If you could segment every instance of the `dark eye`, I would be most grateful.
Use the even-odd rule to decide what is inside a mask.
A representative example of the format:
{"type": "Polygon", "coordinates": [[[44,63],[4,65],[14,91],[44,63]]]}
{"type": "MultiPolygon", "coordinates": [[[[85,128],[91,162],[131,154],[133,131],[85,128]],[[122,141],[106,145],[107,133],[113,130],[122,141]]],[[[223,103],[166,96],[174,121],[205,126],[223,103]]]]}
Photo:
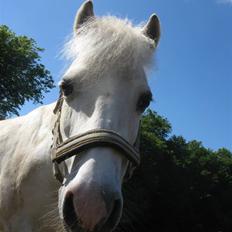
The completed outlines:
{"type": "Polygon", "coordinates": [[[145,110],[149,105],[152,100],[152,93],[150,91],[146,91],[148,92],[143,92],[145,93],[141,94],[138,100],[136,110],[139,112],[144,112],[145,110]]]}
{"type": "Polygon", "coordinates": [[[73,85],[71,80],[63,79],[60,85],[60,87],[64,95],[66,96],[70,95],[73,91],[73,85]]]}

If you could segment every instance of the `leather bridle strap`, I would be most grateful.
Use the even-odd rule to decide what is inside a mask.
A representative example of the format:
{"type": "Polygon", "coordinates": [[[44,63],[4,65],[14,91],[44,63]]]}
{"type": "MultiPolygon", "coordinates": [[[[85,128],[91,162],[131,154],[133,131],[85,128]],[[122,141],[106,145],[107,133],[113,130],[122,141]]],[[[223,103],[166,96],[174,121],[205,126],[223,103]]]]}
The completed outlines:
{"type": "Polygon", "coordinates": [[[53,130],[53,143],[51,149],[51,157],[53,164],[53,169],[54,175],[62,184],[63,180],[63,176],[60,169],[59,164],[69,158],[73,156],[77,156],[82,152],[88,149],[95,147],[111,147],[117,150],[129,160],[129,165],[127,171],[128,179],[132,175],[134,168],[140,164],[139,143],[139,136],[140,132],[138,132],[137,138],[135,144],[132,145],[120,135],[114,131],[105,129],[94,129],[78,135],[69,138],[64,141],[60,129],[60,122],[62,107],[64,99],[61,93],[53,112],[57,115],[57,118],[53,130]]]}
{"type": "Polygon", "coordinates": [[[139,153],[135,148],[135,147],[128,143],[125,139],[115,132],[111,130],[101,129],[95,129],[79,135],[71,137],[58,145],[52,154],[52,161],[59,163],[90,148],[95,147],[100,147],[105,146],[114,148],[121,151],[126,157],[130,161],[132,162],[134,166],[138,166],[140,162],[140,158],[139,153]]]}

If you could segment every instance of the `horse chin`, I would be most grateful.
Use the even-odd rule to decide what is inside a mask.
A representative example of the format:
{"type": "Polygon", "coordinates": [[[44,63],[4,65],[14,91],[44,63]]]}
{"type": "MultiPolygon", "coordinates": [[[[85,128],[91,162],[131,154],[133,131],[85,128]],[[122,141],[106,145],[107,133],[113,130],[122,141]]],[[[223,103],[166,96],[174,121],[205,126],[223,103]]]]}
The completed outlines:
{"type": "MultiPolygon", "coordinates": [[[[91,230],[82,226],[81,222],[79,222],[78,218],[75,218],[75,223],[69,224],[71,223],[67,223],[67,220],[63,222],[64,227],[67,232],[109,232],[113,231],[118,224],[120,220],[122,212],[122,208],[123,208],[121,200],[117,200],[116,199],[114,208],[111,211],[107,218],[104,219],[97,225],[91,230]]],[[[75,217],[77,217],[73,215],[71,215],[69,216],[75,217]]]]}
{"type": "Polygon", "coordinates": [[[113,231],[119,222],[121,216],[119,216],[115,214],[115,215],[110,216],[102,225],[97,226],[92,230],[87,229],[82,227],[80,224],[81,223],[74,223],[76,224],[72,226],[68,226],[65,222],[63,222],[65,230],[68,232],[109,232],[113,231]]]}

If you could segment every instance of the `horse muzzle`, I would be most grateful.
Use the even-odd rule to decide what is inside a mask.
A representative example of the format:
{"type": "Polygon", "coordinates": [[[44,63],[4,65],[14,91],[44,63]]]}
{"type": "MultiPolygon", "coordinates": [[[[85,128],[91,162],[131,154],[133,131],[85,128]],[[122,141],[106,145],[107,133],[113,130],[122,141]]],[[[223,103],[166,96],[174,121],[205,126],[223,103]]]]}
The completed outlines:
{"type": "Polygon", "coordinates": [[[120,219],[122,211],[123,203],[122,197],[120,191],[114,191],[107,185],[101,185],[101,186],[96,183],[89,183],[85,182],[74,186],[70,186],[67,190],[64,196],[64,200],[62,209],[64,224],[66,229],[71,232],[89,231],[98,232],[109,232],[113,230],[118,223],[120,219]]]}

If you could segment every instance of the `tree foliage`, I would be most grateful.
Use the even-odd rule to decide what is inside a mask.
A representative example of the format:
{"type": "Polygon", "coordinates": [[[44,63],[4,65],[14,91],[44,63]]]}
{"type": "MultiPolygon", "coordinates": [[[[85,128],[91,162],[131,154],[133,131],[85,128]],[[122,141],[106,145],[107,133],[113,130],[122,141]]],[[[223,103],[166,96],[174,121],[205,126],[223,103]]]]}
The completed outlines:
{"type": "Polygon", "coordinates": [[[124,184],[124,210],[122,219],[116,231],[125,232],[139,232],[145,230],[148,232],[210,232],[232,232],[232,153],[224,148],[217,151],[213,151],[204,147],[201,142],[195,141],[187,142],[182,136],[170,136],[171,128],[170,123],[155,112],[149,110],[144,116],[142,122],[141,153],[142,158],[140,167],[136,171],[133,178],[128,182],[124,184]]]}
{"type": "Polygon", "coordinates": [[[39,53],[43,51],[43,49],[38,47],[34,40],[25,36],[18,36],[13,32],[6,26],[2,25],[0,28],[0,120],[13,114],[18,115],[18,111],[23,104],[27,100],[31,100],[35,103],[41,103],[43,97],[43,93],[54,87],[52,78],[49,71],[45,67],[44,65],[40,63],[41,59],[39,53]]]}

